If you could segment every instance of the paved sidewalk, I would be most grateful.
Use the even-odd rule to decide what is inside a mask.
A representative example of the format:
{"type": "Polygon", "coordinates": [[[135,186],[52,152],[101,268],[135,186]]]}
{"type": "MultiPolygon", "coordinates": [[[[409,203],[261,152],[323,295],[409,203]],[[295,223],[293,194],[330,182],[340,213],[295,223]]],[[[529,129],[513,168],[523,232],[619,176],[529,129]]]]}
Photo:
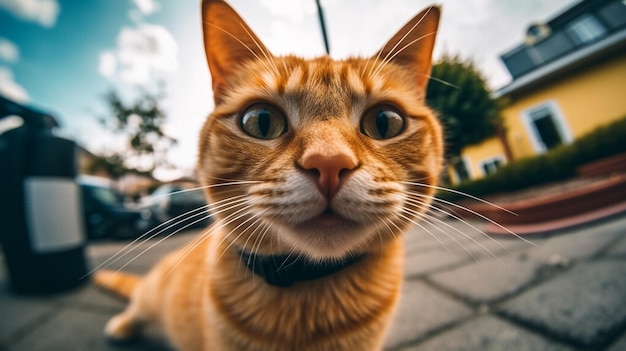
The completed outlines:
{"type": "MultiPolygon", "coordinates": [[[[483,236],[467,224],[452,221],[438,222],[438,229],[425,225],[425,229],[416,227],[407,236],[406,280],[398,314],[386,345],[387,351],[462,350],[533,350],[626,350],[626,216],[621,216],[544,238],[532,238],[533,245],[512,237],[494,238],[483,236]]],[[[102,329],[109,318],[122,309],[123,303],[104,295],[88,285],[73,292],[52,297],[16,297],[8,292],[5,268],[0,266],[0,350],[31,351],[82,350],[96,351],[111,350],[168,350],[155,331],[140,343],[131,346],[117,347],[108,345],[102,336],[102,329]]],[[[178,235],[158,245],[128,265],[125,270],[143,273],[164,253],[191,240],[195,236],[192,232],[178,235]]],[[[99,243],[89,246],[88,254],[94,268],[124,247],[124,243],[99,243]]],[[[127,262],[133,254],[107,266],[115,269],[127,262]]],[[[140,245],[135,254],[157,242],[151,241],[140,245]]],[[[471,226],[482,227],[482,223],[472,222],[471,226]]]]}

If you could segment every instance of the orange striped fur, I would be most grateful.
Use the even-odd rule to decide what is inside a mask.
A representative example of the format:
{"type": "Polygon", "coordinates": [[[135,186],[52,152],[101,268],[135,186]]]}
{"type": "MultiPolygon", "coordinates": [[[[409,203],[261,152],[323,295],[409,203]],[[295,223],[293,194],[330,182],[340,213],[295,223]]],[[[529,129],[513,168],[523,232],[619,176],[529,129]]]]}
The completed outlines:
{"type": "Polygon", "coordinates": [[[440,10],[432,6],[412,19],[375,55],[369,59],[355,58],[337,61],[326,56],[308,60],[294,56],[274,57],[225,1],[205,0],[202,5],[205,46],[213,81],[215,108],[201,131],[198,171],[217,221],[190,246],[167,256],[136,286],[127,309],[112,319],[105,328],[108,336],[119,340],[132,337],[144,323],[159,323],[178,350],[380,350],[400,292],[403,273],[403,231],[426,211],[441,171],[443,145],[440,126],[431,110],[423,103],[440,10]],[[291,255],[315,262],[337,261],[350,256],[364,256],[357,263],[329,276],[284,287],[270,286],[242,263],[241,250],[260,255],[291,255]],[[408,196],[409,192],[422,196],[422,202],[408,196]],[[405,182],[420,182],[424,186],[410,185],[405,182]]]}

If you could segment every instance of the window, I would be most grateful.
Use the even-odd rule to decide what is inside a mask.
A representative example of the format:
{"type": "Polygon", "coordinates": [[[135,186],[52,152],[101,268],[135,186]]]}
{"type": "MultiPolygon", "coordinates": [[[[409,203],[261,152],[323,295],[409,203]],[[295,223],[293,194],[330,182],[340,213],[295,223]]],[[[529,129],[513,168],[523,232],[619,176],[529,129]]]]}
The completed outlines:
{"type": "Polygon", "coordinates": [[[460,183],[470,179],[470,174],[466,163],[464,159],[462,158],[457,158],[451,161],[451,162],[458,181],[460,183]]]}
{"type": "Polygon", "coordinates": [[[572,141],[572,136],[567,126],[566,121],[555,102],[549,102],[525,111],[522,115],[524,123],[529,134],[533,147],[535,151],[541,153],[556,147],[560,145],[572,141]]]}
{"type": "Polygon", "coordinates": [[[626,1],[622,0],[616,0],[606,5],[600,9],[599,14],[600,18],[612,28],[617,29],[625,25],[626,25],[626,1]]]}
{"type": "Polygon", "coordinates": [[[580,45],[592,42],[606,35],[607,31],[599,21],[594,16],[587,14],[575,20],[568,26],[566,30],[576,45],[580,45]]]}
{"type": "Polygon", "coordinates": [[[567,36],[562,32],[556,32],[544,40],[536,44],[535,47],[538,53],[541,57],[543,62],[548,62],[561,56],[571,51],[574,47],[574,46],[567,36]]]}
{"type": "Polygon", "coordinates": [[[536,67],[536,61],[533,56],[529,48],[525,47],[519,50],[518,50],[513,53],[506,54],[501,57],[506,66],[513,78],[516,78],[533,69],[536,67]]]}
{"type": "Polygon", "coordinates": [[[504,159],[501,157],[495,157],[481,162],[480,164],[484,175],[488,175],[496,173],[499,167],[501,167],[504,163],[504,159]]]}

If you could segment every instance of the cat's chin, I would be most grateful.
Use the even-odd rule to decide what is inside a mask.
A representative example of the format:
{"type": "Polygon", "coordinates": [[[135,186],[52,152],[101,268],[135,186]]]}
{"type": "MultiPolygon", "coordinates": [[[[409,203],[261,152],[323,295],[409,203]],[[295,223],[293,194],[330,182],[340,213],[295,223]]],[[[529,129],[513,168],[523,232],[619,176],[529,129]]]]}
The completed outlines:
{"type": "Polygon", "coordinates": [[[326,211],[310,219],[300,223],[290,225],[286,227],[286,239],[301,253],[314,260],[341,259],[349,255],[364,253],[366,245],[374,234],[374,229],[370,226],[355,222],[339,215],[335,213],[326,211]]]}

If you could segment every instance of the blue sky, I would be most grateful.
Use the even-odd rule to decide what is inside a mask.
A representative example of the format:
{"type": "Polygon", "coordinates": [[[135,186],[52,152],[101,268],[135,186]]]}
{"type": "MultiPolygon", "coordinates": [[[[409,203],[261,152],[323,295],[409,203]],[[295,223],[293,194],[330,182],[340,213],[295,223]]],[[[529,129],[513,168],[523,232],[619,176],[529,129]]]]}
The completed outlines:
{"type": "MultiPolygon", "coordinates": [[[[192,170],[195,163],[198,132],[203,120],[213,107],[209,76],[202,47],[199,5],[198,0],[0,0],[0,94],[53,113],[62,124],[61,134],[76,140],[94,153],[100,153],[120,147],[120,140],[102,131],[97,122],[106,112],[102,96],[110,88],[118,89],[126,98],[132,98],[138,87],[151,88],[158,79],[165,81],[167,97],[163,104],[168,113],[167,132],[179,140],[179,145],[171,150],[168,157],[185,172],[192,170]]],[[[494,88],[504,85],[510,78],[497,56],[521,42],[526,28],[531,22],[546,20],[577,1],[573,0],[438,0],[444,8],[435,57],[445,52],[456,53],[474,60],[494,88]]],[[[331,56],[339,58],[351,55],[371,55],[407,20],[433,1],[423,0],[372,0],[352,1],[329,0],[323,1],[330,40],[331,56]]],[[[294,53],[309,57],[324,54],[313,0],[231,0],[231,4],[275,54],[294,53]]],[[[161,176],[167,178],[178,173],[161,171],[161,176]]]]}

